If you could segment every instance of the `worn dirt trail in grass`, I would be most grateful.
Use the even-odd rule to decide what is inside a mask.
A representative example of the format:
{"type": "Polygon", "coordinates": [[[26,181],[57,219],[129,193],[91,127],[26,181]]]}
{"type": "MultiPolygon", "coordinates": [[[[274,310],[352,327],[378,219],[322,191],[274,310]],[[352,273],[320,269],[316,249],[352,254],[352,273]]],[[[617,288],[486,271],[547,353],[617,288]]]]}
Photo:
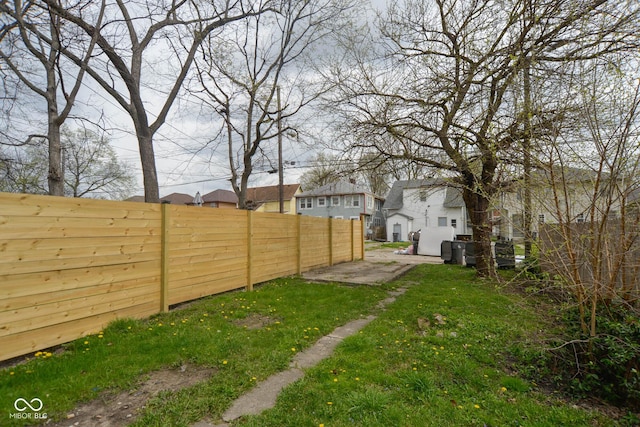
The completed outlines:
{"type": "MultiPolygon", "coordinates": [[[[347,337],[355,334],[375,319],[376,315],[370,315],[364,318],[357,319],[337,328],[331,333],[321,338],[311,347],[304,351],[297,354],[290,364],[290,369],[276,374],[259,383],[250,391],[233,402],[231,406],[222,416],[222,421],[215,424],[205,419],[191,426],[193,427],[227,427],[227,423],[247,415],[256,415],[275,406],[278,395],[285,387],[300,379],[304,376],[303,369],[310,368],[331,355],[339,343],[347,337]]],[[[389,292],[389,297],[379,302],[376,308],[383,309],[387,305],[395,301],[396,297],[403,294],[407,289],[400,288],[395,291],[389,292]]]]}
{"type": "Polygon", "coordinates": [[[207,380],[213,373],[214,369],[188,365],[184,365],[179,368],[159,370],[149,373],[147,378],[134,390],[117,393],[105,393],[93,401],[80,405],[67,415],[66,420],[46,425],[58,427],[74,426],[103,427],[118,427],[130,425],[137,417],[139,413],[145,406],[148,400],[163,391],[177,391],[207,380]]]}

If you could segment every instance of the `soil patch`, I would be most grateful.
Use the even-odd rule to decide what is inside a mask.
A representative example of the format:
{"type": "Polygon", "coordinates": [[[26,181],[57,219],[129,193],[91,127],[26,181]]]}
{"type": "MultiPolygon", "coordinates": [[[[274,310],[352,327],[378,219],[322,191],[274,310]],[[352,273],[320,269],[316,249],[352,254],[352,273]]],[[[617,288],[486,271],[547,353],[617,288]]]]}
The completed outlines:
{"type": "Polygon", "coordinates": [[[235,320],[233,323],[237,326],[244,327],[248,329],[260,329],[273,323],[277,320],[270,317],[254,313],[242,319],[235,320]]]}
{"type": "Polygon", "coordinates": [[[67,419],[50,425],[58,427],[69,426],[114,427],[126,426],[132,423],[146,405],[147,401],[163,391],[174,392],[189,387],[206,380],[211,376],[214,370],[210,368],[205,368],[189,365],[184,365],[176,369],[165,369],[149,373],[136,389],[117,393],[104,393],[98,398],[90,402],[80,405],[67,415],[67,419]]]}

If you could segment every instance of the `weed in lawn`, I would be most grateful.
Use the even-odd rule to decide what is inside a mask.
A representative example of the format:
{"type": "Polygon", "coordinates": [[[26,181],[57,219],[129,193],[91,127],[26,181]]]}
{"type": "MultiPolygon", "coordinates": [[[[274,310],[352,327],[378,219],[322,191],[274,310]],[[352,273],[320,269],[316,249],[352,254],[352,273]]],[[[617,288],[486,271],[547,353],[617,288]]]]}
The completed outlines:
{"type": "Polygon", "coordinates": [[[22,364],[0,370],[0,406],[3,410],[0,425],[23,425],[29,422],[7,418],[7,414],[16,399],[22,396],[32,396],[41,398],[49,418],[56,420],[65,419],[78,403],[90,401],[106,393],[135,389],[146,373],[166,367],[178,367],[186,363],[212,369],[213,373],[210,380],[194,388],[158,395],[139,414],[138,425],[183,425],[196,421],[206,415],[219,416],[233,399],[254,385],[257,381],[286,368],[295,354],[313,344],[315,340],[347,321],[368,313],[385,294],[384,288],[349,287],[336,284],[311,284],[297,278],[285,278],[257,287],[253,293],[234,292],[203,299],[167,313],[157,315],[145,320],[120,319],[103,330],[65,345],[59,354],[34,357],[22,364]],[[262,327],[248,328],[243,322],[255,317],[273,320],[262,327]]]}
{"type": "Polygon", "coordinates": [[[277,407],[258,416],[240,420],[236,425],[259,426],[294,426],[303,425],[348,426],[357,425],[378,426],[399,425],[412,426],[511,425],[550,426],[565,425],[580,426],[617,424],[604,416],[579,409],[538,391],[534,385],[517,376],[512,351],[527,343],[527,336],[539,330],[547,319],[537,317],[518,296],[501,294],[491,283],[476,280],[470,270],[454,266],[429,266],[418,267],[391,286],[408,286],[409,290],[392,304],[361,332],[344,340],[332,356],[307,372],[303,380],[285,389],[279,398],[277,407]]]}
{"type": "Polygon", "coordinates": [[[333,284],[311,284],[295,278],[281,279],[256,288],[253,293],[235,292],[204,299],[177,310],[144,321],[120,320],[101,332],[66,345],[63,354],[42,354],[24,364],[0,371],[0,407],[9,408],[18,396],[41,396],[49,414],[63,419],[78,402],[132,388],[151,371],[188,364],[212,370],[210,379],[180,390],[156,394],[135,416],[134,426],[160,425],[185,426],[203,418],[217,421],[233,400],[267,377],[286,368],[294,356],[340,325],[376,310],[379,317],[358,333],[344,340],[331,357],[305,372],[305,378],[284,389],[275,408],[258,415],[235,420],[234,426],[385,426],[393,425],[416,426],[506,425],[555,426],[618,425],[605,417],[567,404],[537,389],[535,383],[520,378],[517,355],[526,355],[532,362],[536,352],[528,350],[529,337],[544,328],[546,319],[539,317],[519,295],[504,295],[490,282],[476,280],[472,270],[450,265],[418,266],[399,281],[379,287],[350,287],[333,284]],[[409,288],[383,311],[376,309],[376,302],[386,297],[386,290],[401,287],[409,288]]]}

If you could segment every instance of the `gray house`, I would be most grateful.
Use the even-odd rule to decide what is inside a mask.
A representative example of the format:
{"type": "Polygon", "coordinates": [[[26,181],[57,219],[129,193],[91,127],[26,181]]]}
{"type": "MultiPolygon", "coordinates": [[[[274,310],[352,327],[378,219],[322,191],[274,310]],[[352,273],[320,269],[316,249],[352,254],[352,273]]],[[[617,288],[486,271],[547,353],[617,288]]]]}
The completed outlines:
{"type": "Polygon", "coordinates": [[[345,219],[363,219],[366,229],[370,234],[374,228],[384,227],[385,223],[382,209],[384,199],[353,183],[342,181],[330,184],[308,191],[296,195],[297,209],[298,214],[320,217],[329,217],[345,219]]]}

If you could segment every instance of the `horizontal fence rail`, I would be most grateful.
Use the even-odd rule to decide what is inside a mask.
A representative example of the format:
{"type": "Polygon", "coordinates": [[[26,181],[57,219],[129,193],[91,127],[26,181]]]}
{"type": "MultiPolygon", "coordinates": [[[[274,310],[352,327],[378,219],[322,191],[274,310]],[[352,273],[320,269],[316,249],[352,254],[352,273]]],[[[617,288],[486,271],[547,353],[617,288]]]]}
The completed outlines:
{"type": "Polygon", "coordinates": [[[172,305],[210,295],[240,288],[252,289],[254,284],[320,267],[364,258],[364,235],[362,222],[345,220],[195,207],[0,193],[0,361],[63,343],[99,331],[116,318],[143,318],[168,309],[172,305]]]}

